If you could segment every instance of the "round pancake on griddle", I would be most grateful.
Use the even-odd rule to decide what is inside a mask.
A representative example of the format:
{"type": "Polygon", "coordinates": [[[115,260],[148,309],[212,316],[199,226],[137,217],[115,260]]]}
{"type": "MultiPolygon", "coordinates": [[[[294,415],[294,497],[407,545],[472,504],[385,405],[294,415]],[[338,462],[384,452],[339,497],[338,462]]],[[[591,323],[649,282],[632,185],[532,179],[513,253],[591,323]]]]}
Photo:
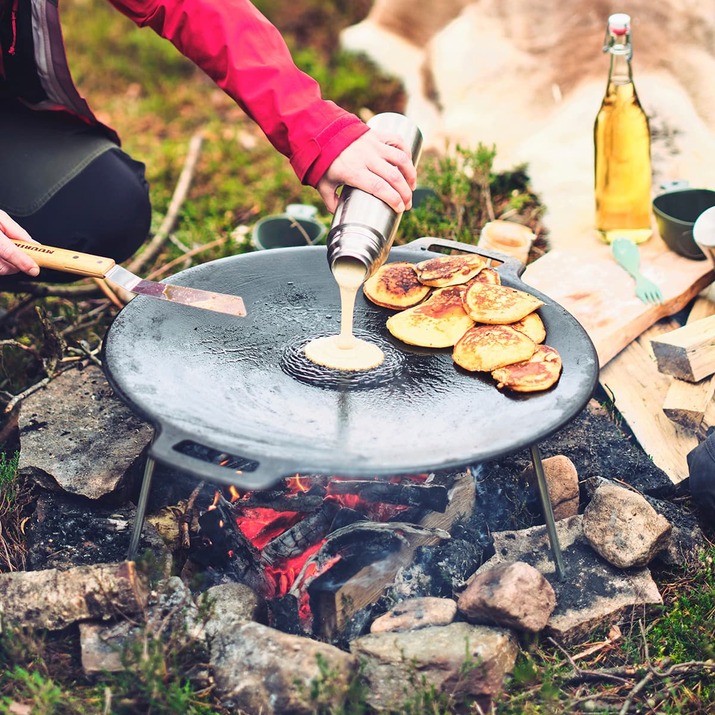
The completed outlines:
{"type": "Polygon", "coordinates": [[[463,286],[458,285],[435,290],[425,302],[389,317],[386,324],[390,333],[396,338],[407,344],[423,347],[434,348],[451,347],[474,323],[464,311],[462,300],[463,286]]]}
{"type": "Polygon", "coordinates": [[[562,362],[557,349],[544,345],[539,345],[533,355],[527,360],[509,365],[492,371],[492,376],[497,382],[497,388],[506,388],[518,392],[534,392],[548,389],[558,381],[562,368],[562,362]]]}
{"type": "Polygon", "coordinates": [[[370,301],[382,307],[399,310],[411,307],[421,302],[430,293],[431,288],[421,283],[418,278],[414,264],[406,262],[384,263],[363,285],[363,292],[370,301]]]}
{"type": "Polygon", "coordinates": [[[487,267],[484,268],[465,285],[469,286],[473,282],[485,283],[498,285],[501,284],[501,279],[497,270],[487,267]]]}
{"type": "Polygon", "coordinates": [[[426,285],[434,287],[444,287],[466,283],[483,269],[487,263],[487,259],[474,253],[465,255],[445,255],[423,261],[415,265],[420,282],[426,285]]]}
{"type": "Polygon", "coordinates": [[[543,322],[537,312],[532,312],[520,320],[510,324],[514,328],[525,334],[538,344],[543,343],[546,337],[546,331],[543,322]]]}
{"type": "Polygon", "coordinates": [[[461,367],[470,371],[484,371],[489,372],[506,365],[527,360],[534,352],[537,346],[528,336],[507,325],[478,325],[468,330],[455,344],[453,352],[453,360],[461,367]]]}
{"type": "Polygon", "coordinates": [[[477,282],[472,282],[464,294],[465,312],[477,323],[496,324],[509,324],[520,320],[541,306],[543,302],[527,292],[501,285],[494,285],[477,282]]]}

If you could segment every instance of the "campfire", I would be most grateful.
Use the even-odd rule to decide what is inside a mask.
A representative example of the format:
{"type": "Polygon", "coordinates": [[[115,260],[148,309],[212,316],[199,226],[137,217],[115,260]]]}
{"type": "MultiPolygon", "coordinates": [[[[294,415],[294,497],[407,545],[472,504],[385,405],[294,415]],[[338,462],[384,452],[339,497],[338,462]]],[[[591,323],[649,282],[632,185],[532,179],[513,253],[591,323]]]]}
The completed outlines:
{"type": "MultiPolygon", "coordinates": [[[[190,562],[207,570],[215,578],[230,578],[249,585],[268,602],[271,625],[285,631],[317,636],[332,642],[344,637],[352,618],[362,610],[372,608],[393,581],[398,571],[413,562],[418,547],[442,543],[450,539],[450,530],[459,519],[469,514],[474,497],[474,479],[471,471],[420,474],[387,478],[354,478],[295,475],[271,490],[242,491],[230,486],[215,490],[211,502],[202,508],[190,545],[190,562]]],[[[224,456],[224,464],[236,464],[224,456]]]]}

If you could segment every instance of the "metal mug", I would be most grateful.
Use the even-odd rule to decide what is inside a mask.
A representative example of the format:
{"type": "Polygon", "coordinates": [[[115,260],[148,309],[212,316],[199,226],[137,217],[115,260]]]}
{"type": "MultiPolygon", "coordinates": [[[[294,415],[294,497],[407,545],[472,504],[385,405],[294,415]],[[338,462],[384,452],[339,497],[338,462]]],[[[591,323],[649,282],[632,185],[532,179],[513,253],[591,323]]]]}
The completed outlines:
{"type": "MultiPolygon", "coordinates": [[[[332,271],[337,259],[354,259],[366,267],[366,278],[370,277],[385,261],[392,245],[402,216],[381,200],[365,191],[344,185],[326,241],[328,262],[332,271]]],[[[400,113],[382,113],[374,116],[367,122],[368,126],[385,133],[400,136],[410,149],[412,161],[417,166],[422,148],[422,135],[416,124],[400,113]]]]}
{"type": "Polygon", "coordinates": [[[695,221],[702,213],[711,207],[715,206],[715,191],[704,188],[690,188],[687,181],[679,181],[661,186],[662,193],[653,198],[653,210],[659,234],[668,247],[676,253],[687,258],[695,260],[704,260],[705,256],[694,239],[693,232],[695,221]]]}

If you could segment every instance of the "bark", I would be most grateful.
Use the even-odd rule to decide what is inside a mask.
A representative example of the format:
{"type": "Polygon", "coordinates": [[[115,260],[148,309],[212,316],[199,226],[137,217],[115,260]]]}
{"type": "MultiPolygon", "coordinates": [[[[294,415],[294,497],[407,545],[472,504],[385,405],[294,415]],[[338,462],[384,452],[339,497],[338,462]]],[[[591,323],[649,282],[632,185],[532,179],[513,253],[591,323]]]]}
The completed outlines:
{"type": "Polygon", "coordinates": [[[146,606],[148,598],[148,586],[131,561],[112,564],[102,564],[76,567],[65,571],[49,570],[0,574],[0,614],[5,623],[11,623],[36,629],[59,630],[80,621],[112,618],[121,615],[135,615],[142,612],[146,606]]]}

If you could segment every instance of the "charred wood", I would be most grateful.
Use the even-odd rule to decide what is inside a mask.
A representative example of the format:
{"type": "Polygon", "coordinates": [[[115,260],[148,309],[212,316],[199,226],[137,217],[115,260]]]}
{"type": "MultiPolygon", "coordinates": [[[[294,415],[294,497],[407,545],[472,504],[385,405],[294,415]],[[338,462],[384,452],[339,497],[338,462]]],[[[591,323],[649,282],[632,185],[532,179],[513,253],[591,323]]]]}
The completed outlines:
{"type": "Polygon", "coordinates": [[[192,541],[192,561],[204,566],[229,571],[236,580],[249,586],[262,595],[268,593],[268,584],[263,565],[263,561],[259,552],[244,535],[238,527],[232,512],[232,505],[226,499],[219,495],[215,508],[208,510],[199,517],[199,533],[192,541]]]}
{"type": "Polygon", "coordinates": [[[286,559],[298,555],[327,536],[337,513],[341,508],[339,504],[330,500],[326,500],[319,511],[306,517],[267,544],[262,553],[263,559],[270,564],[282,559],[286,559]]]}
{"type": "Polygon", "coordinates": [[[347,494],[354,495],[365,501],[428,508],[433,511],[444,512],[448,502],[448,491],[445,486],[428,484],[412,484],[408,482],[392,483],[384,481],[362,480],[333,480],[329,487],[330,494],[347,494]]]}
{"type": "Polygon", "coordinates": [[[236,504],[236,508],[268,508],[278,512],[298,512],[304,514],[313,513],[321,509],[324,499],[324,494],[314,494],[307,492],[303,492],[292,495],[273,495],[272,493],[254,492],[244,497],[236,504]]]}

